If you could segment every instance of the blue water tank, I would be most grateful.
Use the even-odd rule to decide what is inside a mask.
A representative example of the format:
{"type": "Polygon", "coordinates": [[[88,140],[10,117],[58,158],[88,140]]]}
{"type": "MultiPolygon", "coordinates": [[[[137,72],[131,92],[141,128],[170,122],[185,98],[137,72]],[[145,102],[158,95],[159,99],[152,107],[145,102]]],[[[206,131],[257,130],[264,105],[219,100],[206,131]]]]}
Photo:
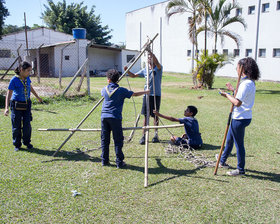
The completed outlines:
{"type": "Polygon", "coordinates": [[[86,29],[84,28],[74,28],[73,27],[72,32],[74,39],[86,39],[86,29]]]}

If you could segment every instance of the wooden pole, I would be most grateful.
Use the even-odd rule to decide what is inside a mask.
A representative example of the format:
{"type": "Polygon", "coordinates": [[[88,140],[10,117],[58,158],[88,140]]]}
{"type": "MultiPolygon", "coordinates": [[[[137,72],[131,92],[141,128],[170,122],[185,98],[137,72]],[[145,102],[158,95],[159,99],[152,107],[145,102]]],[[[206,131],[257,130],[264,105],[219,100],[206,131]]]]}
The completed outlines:
{"type": "MultiPolygon", "coordinates": [[[[158,33],[157,33],[152,40],[148,42],[144,45],[143,49],[139,54],[137,57],[131,64],[127,69],[122,75],[119,79],[118,82],[124,77],[127,73],[134,65],[139,59],[145,51],[148,46],[153,42],[158,35],[158,33]]],[[[99,101],[91,110],[86,116],[78,125],[76,128],[77,130],[82,124],[88,117],[96,108],[104,99],[104,97],[102,97],[99,101]]],[[[74,130],[65,140],[53,155],[54,157],[57,153],[64,145],[72,136],[75,132],[74,130]]]]}
{"type": "Polygon", "coordinates": [[[76,90],[79,92],[80,92],[81,87],[85,76],[87,71],[87,66],[84,66],[84,69],[80,79],[79,85],[78,85],[76,90]]]}
{"type": "MultiPolygon", "coordinates": [[[[170,125],[156,126],[152,126],[134,127],[124,127],[123,129],[124,131],[133,130],[157,129],[171,128],[175,128],[184,127],[184,125],[182,124],[178,124],[176,125],[170,125]]],[[[102,130],[100,128],[92,129],[77,129],[59,128],[52,128],[46,129],[40,128],[42,129],[38,129],[38,131],[63,131],[61,132],[69,131],[74,132],[72,131],[87,132],[97,132],[102,130]]]]}
{"type": "MultiPolygon", "coordinates": [[[[135,129],[133,129],[130,134],[128,138],[127,142],[130,142],[132,139],[134,135],[135,129]]],[[[137,127],[138,126],[139,118],[140,120],[140,115],[139,113],[136,119],[134,127],[137,127]]]]}
{"type": "Polygon", "coordinates": [[[63,96],[64,96],[71,86],[77,77],[84,66],[86,66],[87,62],[88,62],[88,58],[87,58],[82,65],[78,70],[69,84],[64,91],[62,95],[63,96]]]}
{"type": "Polygon", "coordinates": [[[7,75],[10,70],[20,57],[19,55],[8,69],[7,71],[6,69],[6,71],[1,78],[2,81],[3,79],[6,75],[7,75]]]}
{"type": "Polygon", "coordinates": [[[40,63],[41,65],[40,58],[40,51],[41,47],[45,44],[41,44],[37,50],[36,51],[37,65],[37,78],[39,84],[40,82],[40,63]]]}
{"type": "MultiPolygon", "coordinates": [[[[215,174],[216,176],[219,165],[220,159],[224,149],[224,145],[226,140],[227,134],[230,126],[232,113],[233,111],[234,105],[232,104],[231,106],[229,115],[227,124],[223,139],[219,154],[216,164],[214,172],[214,176],[215,174]]],[[[240,74],[238,74],[238,79],[236,89],[234,94],[234,98],[236,95],[238,90],[241,77],[241,76],[243,72],[243,68],[241,66],[240,70],[240,74]]]]}
{"type": "Polygon", "coordinates": [[[22,45],[21,43],[17,50],[18,58],[19,56],[18,62],[19,66],[22,60],[20,56],[20,55],[19,51],[22,46],[22,45]]]}
{"type": "MultiPolygon", "coordinates": [[[[146,129],[145,132],[145,162],[144,179],[144,187],[148,187],[148,156],[149,138],[149,129],[146,129]]],[[[146,94],[146,126],[149,126],[150,108],[149,105],[149,96],[150,95],[146,94]]],[[[149,88],[149,80],[150,82],[149,73],[149,64],[148,51],[146,55],[147,56],[146,65],[146,74],[147,72],[146,81],[146,86],[148,90],[149,88]]]]}
{"type": "Polygon", "coordinates": [[[26,19],[26,14],[24,11],[24,15],[25,29],[25,34],[26,44],[27,56],[29,56],[28,42],[27,32],[26,19]]]}

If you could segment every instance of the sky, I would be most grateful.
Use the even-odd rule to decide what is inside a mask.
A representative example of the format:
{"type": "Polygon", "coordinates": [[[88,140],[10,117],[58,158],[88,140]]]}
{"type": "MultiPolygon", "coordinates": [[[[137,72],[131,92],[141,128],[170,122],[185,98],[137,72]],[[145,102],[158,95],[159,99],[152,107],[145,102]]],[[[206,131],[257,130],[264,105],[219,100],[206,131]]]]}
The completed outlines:
{"type": "MultiPolygon", "coordinates": [[[[108,25],[113,31],[111,33],[113,37],[110,41],[111,43],[120,44],[125,43],[125,14],[128,12],[164,1],[165,0],[100,0],[84,0],[84,5],[90,9],[94,4],[95,8],[95,15],[101,15],[102,26],[108,25]]],[[[6,17],[5,21],[5,25],[11,25],[24,26],[24,12],[26,13],[27,25],[31,27],[34,24],[45,25],[40,17],[41,17],[41,13],[45,10],[44,4],[47,5],[47,0],[5,0],[5,7],[9,10],[10,16],[6,17]]],[[[78,3],[82,2],[82,0],[66,0],[67,4],[78,3]]],[[[53,0],[54,4],[60,1],[58,0],[53,0]]]]}

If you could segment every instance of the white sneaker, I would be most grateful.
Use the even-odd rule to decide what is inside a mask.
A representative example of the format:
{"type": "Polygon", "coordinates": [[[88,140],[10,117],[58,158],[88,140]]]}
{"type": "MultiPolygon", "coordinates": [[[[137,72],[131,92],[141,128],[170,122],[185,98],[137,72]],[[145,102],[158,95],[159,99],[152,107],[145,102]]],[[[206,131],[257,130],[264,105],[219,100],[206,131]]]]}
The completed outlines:
{"type": "Polygon", "coordinates": [[[243,171],[239,171],[241,170],[237,169],[232,171],[227,172],[228,175],[232,176],[236,176],[245,175],[245,172],[243,171]]]}

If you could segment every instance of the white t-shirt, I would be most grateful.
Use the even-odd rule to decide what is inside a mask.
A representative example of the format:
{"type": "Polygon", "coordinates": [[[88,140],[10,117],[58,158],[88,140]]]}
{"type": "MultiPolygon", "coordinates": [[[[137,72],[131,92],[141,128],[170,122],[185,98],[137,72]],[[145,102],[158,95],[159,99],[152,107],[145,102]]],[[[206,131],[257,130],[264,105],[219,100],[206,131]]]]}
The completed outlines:
{"type": "Polygon", "coordinates": [[[255,90],[256,92],[255,84],[252,80],[246,79],[239,85],[238,91],[236,95],[236,98],[240,100],[242,103],[240,107],[234,107],[232,115],[232,118],[235,119],[239,120],[240,119],[252,119],[252,108],[254,104],[255,96],[255,90]]]}

